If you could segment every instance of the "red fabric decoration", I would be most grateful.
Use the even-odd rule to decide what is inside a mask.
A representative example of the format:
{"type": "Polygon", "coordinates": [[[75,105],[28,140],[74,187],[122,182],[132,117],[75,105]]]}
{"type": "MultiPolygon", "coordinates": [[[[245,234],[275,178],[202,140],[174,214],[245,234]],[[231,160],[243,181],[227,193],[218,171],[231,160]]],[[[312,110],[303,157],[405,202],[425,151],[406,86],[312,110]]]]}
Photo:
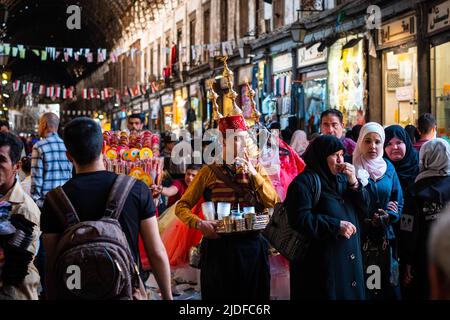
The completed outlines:
{"type": "Polygon", "coordinates": [[[236,115],[234,116],[230,116],[219,119],[219,129],[222,134],[226,134],[226,130],[241,130],[246,131],[248,130],[246,122],[243,116],[241,115],[236,115]]]}

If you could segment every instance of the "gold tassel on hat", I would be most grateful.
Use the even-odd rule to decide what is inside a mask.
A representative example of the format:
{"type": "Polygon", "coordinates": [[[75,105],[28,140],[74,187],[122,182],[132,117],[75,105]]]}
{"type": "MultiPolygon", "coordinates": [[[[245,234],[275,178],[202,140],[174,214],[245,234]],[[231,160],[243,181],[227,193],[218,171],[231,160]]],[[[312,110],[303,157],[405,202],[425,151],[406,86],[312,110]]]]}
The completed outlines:
{"type": "Polygon", "coordinates": [[[247,97],[249,98],[252,111],[250,118],[251,119],[257,123],[259,123],[261,117],[261,113],[257,110],[256,105],[256,103],[254,99],[256,95],[256,93],[250,85],[248,81],[246,81],[247,89],[247,97]]]}
{"type": "Polygon", "coordinates": [[[217,100],[219,96],[214,90],[214,86],[213,88],[214,82],[216,80],[209,80],[207,81],[208,93],[208,98],[211,102],[212,103],[213,115],[213,119],[214,121],[218,121],[219,119],[223,118],[223,116],[219,111],[219,107],[217,103],[217,100]]]}
{"type": "Polygon", "coordinates": [[[224,69],[223,76],[226,81],[227,86],[229,90],[227,94],[227,98],[229,98],[232,102],[233,108],[230,114],[226,116],[242,115],[243,113],[242,109],[237,106],[236,101],[238,95],[234,90],[233,88],[234,84],[234,76],[233,72],[229,69],[227,62],[228,58],[229,57],[225,56],[221,58],[219,58],[224,64],[224,69]]]}

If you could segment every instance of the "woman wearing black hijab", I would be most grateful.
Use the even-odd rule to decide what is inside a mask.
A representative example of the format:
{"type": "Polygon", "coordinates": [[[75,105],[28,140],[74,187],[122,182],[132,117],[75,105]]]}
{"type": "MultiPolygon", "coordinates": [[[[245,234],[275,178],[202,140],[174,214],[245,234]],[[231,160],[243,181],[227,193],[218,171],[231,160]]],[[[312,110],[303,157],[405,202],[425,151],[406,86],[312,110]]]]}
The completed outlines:
{"type": "MultiPolygon", "coordinates": [[[[417,152],[414,148],[410,138],[405,130],[400,126],[394,125],[385,129],[386,136],[385,145],[385,158],[391,161],[395,168],[401,184],[404,198],[404,206],[401,220],[399,225],[394,225],[394,230],[398,240],[398,254],[400,262],[401,274],[401,278],[409,278],[410,274],[409,266],[407,269],[405,265],[411,265],[412,253],[409,249],[409,244],[412,240],[413,214],[414,202],[413,193],[415,180],[419,173],[419,156],[417,152]]],[[[407,299],[411,297],[411,292],[405,283],[402,283],[402,294],[403,298],[407,299]]]]}
{"type": "Polygon", "coordinates": [[[407,187],[414,183],[419,171],[419,156],[417,152],[414,148],[410,138],[406,131],[400,126],[394,125],[385,129],[386,136],[385,145],[385,158],[391,161],[397,172],[403,191],[405,191],[407,187]]]}
{"type": "Polygon", "coordinates": [[[294,180],[288,188],[287,197],[285,201],[290,225],[298,231],[311,239],[311,243],[306,255],[302,260],[292,263],[290,267],[291,293],[291,300],[306,299],[324,299],[340,300],[345,299],[352,300],[365,299],[365,288],[359,231],[358,216],[365,219],[368,209],[368,194],[356,177],[353,165],[344,162],[343,157],[345,149],[341,141],[333,136],[320,136],[313,141],[303,156],[308,168],[294,180]],[[315,195],[313,190],[317,190],[315,175],[320,179],[321,194],[318,203],[314,204],[315,195]]]}

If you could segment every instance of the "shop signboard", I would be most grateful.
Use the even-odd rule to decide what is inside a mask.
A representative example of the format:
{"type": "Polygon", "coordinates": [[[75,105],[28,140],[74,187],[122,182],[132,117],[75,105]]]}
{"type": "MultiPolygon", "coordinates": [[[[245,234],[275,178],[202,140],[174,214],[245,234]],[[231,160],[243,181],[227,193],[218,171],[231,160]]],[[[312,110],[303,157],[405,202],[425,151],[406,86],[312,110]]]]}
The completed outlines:
{"type": "Polygon", "coordinates": [[[434,6],[430,10],[428,16],[428,33],[433,33],[442,29],[450,27],[450,0],[434,6]]]}
{"type": "Polygon", "coordinates": [[[191,84],[189,88],[189,92],[191,97],[193,96],[197,96],[198,94],[198,84],[191,84]]]}
{"type": "Polygon", "coordinates": [[[378,32],[378,47],[385,47],[391,45],[400,41],[402,42],[412,38],[416,35],[417,29],[417,20],[414,15],[410,15],[403,18],[390,23],[384,24],[378,32]]]}
{"type": "Polygon", "coordinates": [[[151,119],[154,120],[158,119],[158,115],[160,110],[160,103],[159,99],[153,99],[150,101],[151,111],[151,119]]]}
{"type": "Polygon", "coordinates": [[[136,114],[141,113],[142,109],[141,111],[141,104],[139,103],[137,104],[135,104],[132,109],[133,114],[136,114]]]}
{"type": "Polygon", "coordinates": [[[239,78],[238,85],[245,85],[248,81],[248,83],[252,83],[253,73],[253,65],[248,65],[250,66],[242,67],[239,70],[239,78]]]}
{"type": "Polygon", "coordinates": [[[273,60],[273,73],[278,73],[287,71],[291,71],[293,66],[292,55],[291,53],[285,53],[287,54],[282,54],[274,57],[273,60]]]}
{"type": "Polygon", "coordinates": [[[149,110],[149,103],[150,102],[147,101],[143,102],[142,107],[142,112],[145,112],[149,110]]]}
{"type": "Polygon", "coordinates": [[[322,63],[326,62],[327,58],[327,48],[320,52],[318,49],[321,45],[322,44],[318,43],[307,49],[306,47],[305,47],[298,49],[298,58],[297,67],[300,68],[322,63]]]}
{"type": "Polygon", "coordinates": [[[164,106],[173,104],[173,93],[171,92],[172,93],[167,93],[163,95],[162,94],[161,101],[162,105],[164,106]]]}
{"type": "Polygon", "coordinates": [[[414,90],[412,86],[406,86],[404,87],[400,87],[396,89],[396,97],[397,101],[410,101],[414,99],[414,90]]]}

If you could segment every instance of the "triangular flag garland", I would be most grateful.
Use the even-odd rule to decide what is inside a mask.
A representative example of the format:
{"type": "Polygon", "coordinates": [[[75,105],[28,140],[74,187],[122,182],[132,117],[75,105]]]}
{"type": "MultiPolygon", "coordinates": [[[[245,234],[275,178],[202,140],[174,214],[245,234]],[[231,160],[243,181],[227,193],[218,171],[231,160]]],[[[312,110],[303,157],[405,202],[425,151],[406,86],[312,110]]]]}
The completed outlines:
{"type": "MultiPolygon", "coordinates": [[[[82,88],[78,93],[79,98],[83,100],[95,100],[121,102],[123,97],[130,99],[148,94],[156,93],[157,89],[154,83],[149,84],[136,84],[135,86],[125,87],[123,89],[109,88],[82,88]]],[[[39,96],[53,99],[57,98],[63,100],[74,99],[78,96],[75,87],[67,87],[56,84],[49,85],[29,82],[25,82],[20,80],[15,80],[12,84],[12,88],[15,93],[19,92],[24,95],[28,95],[33,94],[39,96]]]]}
{"type": "MultiPolygon", "coordinates": [[[[101,63],[108,61],[115,63],[119,63],[119,57],[123,55],[130,58],[134,63],[137,56],[143,58],[147,49],[139,50],[135,48],[117,48],[110,50],[103,48],[89,49],[91,48],[58,48],[50,46],[44,46],[40,47],[21,44],[14,44],[4,43],[0,45],[0,54],[9,55],[23,59],[29,56],[26,51],[28,51],[41,59],[41,61],[59,61],[67,63],[71,60],[79,61],[82,59],[88,63],[101,63]]],[[[209,55],[214,57],[222,54],[232,55],[237,48],[237,44],[242,40],[232,40],[219,43],[195,45],[184,47],[180,47],[173,51],[174,47],[166,48],[161,48],[161,53],[166,54],[171,54],[173,52],[179,52],[183,60],[187,59],[187,53],[191,51],[191,56],[194,60],[199,58],[204,52],[209,51],[209,55]]]]}

